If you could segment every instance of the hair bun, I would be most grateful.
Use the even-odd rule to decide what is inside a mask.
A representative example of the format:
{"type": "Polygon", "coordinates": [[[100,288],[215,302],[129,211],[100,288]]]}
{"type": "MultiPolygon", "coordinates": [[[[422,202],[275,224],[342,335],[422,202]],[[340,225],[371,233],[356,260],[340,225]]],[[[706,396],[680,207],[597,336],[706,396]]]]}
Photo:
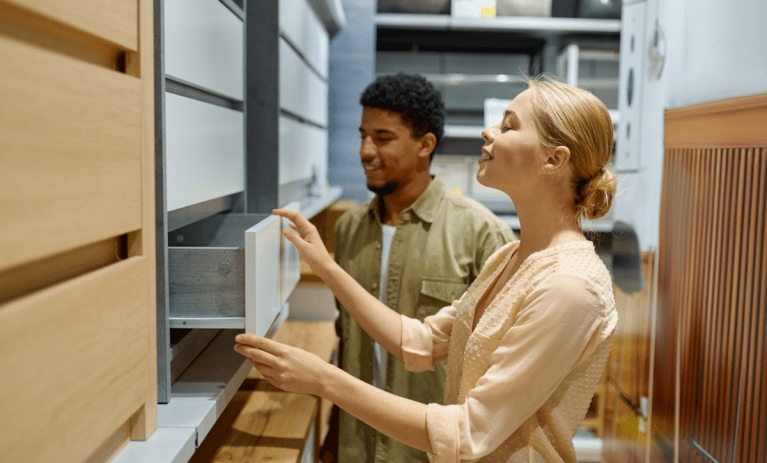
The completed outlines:
{"type": "Polygon", "coordinates": [[[602,217],[609,211],[613,199],[617,190],[617,181],[615,176],[610,170],[603,168],[594,176],[581,184],[578,190],[578,197],[577,206],[579,211],[579,215],[587,219],[596,219],[602,217]]]}

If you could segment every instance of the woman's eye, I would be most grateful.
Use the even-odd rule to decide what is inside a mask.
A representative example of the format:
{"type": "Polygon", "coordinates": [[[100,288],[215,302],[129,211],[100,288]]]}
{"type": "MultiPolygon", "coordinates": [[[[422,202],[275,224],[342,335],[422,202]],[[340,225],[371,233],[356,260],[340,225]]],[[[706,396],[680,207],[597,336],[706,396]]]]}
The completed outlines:
{"type": "Polygon", "coordinates": [[[503,133],[508,132],[506,131],[511,130],[511,128],[507,126],[501,126],[500,128],[500,132],[503,133]]]}

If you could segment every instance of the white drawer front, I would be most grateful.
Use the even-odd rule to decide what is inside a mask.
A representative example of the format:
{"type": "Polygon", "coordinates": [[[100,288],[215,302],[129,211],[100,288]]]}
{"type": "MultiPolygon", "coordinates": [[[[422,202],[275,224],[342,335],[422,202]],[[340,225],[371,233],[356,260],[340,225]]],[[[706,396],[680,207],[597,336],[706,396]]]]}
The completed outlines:
{"type": "MultiPolygon", "coordinates": [[[[285,237],[281,235],[282,245],[282,252],[281,257],[282,263],[281,280],[281,303],[283,304],[288,301],[290,295],[300,279],[300,255],[296,247],[285,237]]],[[[300,212],[300,202],[291,202],[283,208],[295,211],[300,212]]],[[[290,220],[282,218],[281,230],[287,229],[292,230],[289,226],[290,220]]]]}
{"type": "Polygon", "coordinates": [[[166,93],[166,168],[167,208],[169,212],[191,205],[239,192],[244,190],[244,140],[243,113],[172,94],[166,93]]]}
{"type": "Polygon", "coordinates": [[[164,0],[165,49],[165,74],[180,79],[238,100],[243,100],[243,82],[244,78],[243,57],[244,30],[242,21],[217,0],[164,0]]]}
{"type": "Polygon", "coordinates": [[[279,312],[282,304],[280,291],[281,279],[281,218],[277,216],[271,216],[245,231],[245,328],[247,332],[264,336],[279,312]]]}
{"type": "Polygon", "coordinates": [[[327,126],[328,112],[328,91],[327,84],[311,71],[295,52],[284,40],[280,40],[279,52],[280,56],[280,67],[279,71],[280,85],[280,107],[313,122],[323,126],[327,126]]]}
{"type": "Polygon", "coordinates": [[[279,183],[283,185],[297,180],[310,179],[314,173],[319,181],[321,181],[326,177],[328,135],[326,130],[306,124],[301,123],[283,116],[279,120],[279,183]]]}
{"type": "Polygon", "coordinates": [[[305,0],[280,0],[279,7],[279,17],[280,29],[311,63],[314,68],[326,79],[328,75],[329,43],[327,32],[305,0]]]}

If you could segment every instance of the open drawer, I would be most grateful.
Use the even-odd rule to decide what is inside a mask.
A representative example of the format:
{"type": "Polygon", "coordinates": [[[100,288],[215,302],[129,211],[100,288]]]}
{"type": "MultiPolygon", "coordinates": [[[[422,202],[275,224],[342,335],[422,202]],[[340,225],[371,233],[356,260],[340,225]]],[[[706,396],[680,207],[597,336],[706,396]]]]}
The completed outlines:
{"type": "MultiPolygon", "coordinates": [[[[171,328],[239,328],[263,336],[279,315],[290,294],[300,278],[300,263],[297,249],[281,235],[283,227],[287,227],[287,220],[268,214],[244,214],[230,213],[215,215],[173,231],[168,235],[169,324],[171,328]]],[[[288,207],[298,211],[298,203],[291,203],[288,207]]]]}

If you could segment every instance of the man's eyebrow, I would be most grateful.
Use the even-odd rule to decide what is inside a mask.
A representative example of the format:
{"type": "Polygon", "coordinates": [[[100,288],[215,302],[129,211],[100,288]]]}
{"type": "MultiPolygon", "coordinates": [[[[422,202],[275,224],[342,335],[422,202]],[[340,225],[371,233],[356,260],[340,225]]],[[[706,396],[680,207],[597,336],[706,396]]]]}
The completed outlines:
{"type": "MultiPolygon", "coordinates": [[[[383,129],[376,129],[372,132],[379,134],[394,134],[395,132],[391,130],[381,128],[383,129]]],[[[362,127],[358,127],[360,128],[358,129],[360,133],[365,133],[365,131],[362,127]]]]}

